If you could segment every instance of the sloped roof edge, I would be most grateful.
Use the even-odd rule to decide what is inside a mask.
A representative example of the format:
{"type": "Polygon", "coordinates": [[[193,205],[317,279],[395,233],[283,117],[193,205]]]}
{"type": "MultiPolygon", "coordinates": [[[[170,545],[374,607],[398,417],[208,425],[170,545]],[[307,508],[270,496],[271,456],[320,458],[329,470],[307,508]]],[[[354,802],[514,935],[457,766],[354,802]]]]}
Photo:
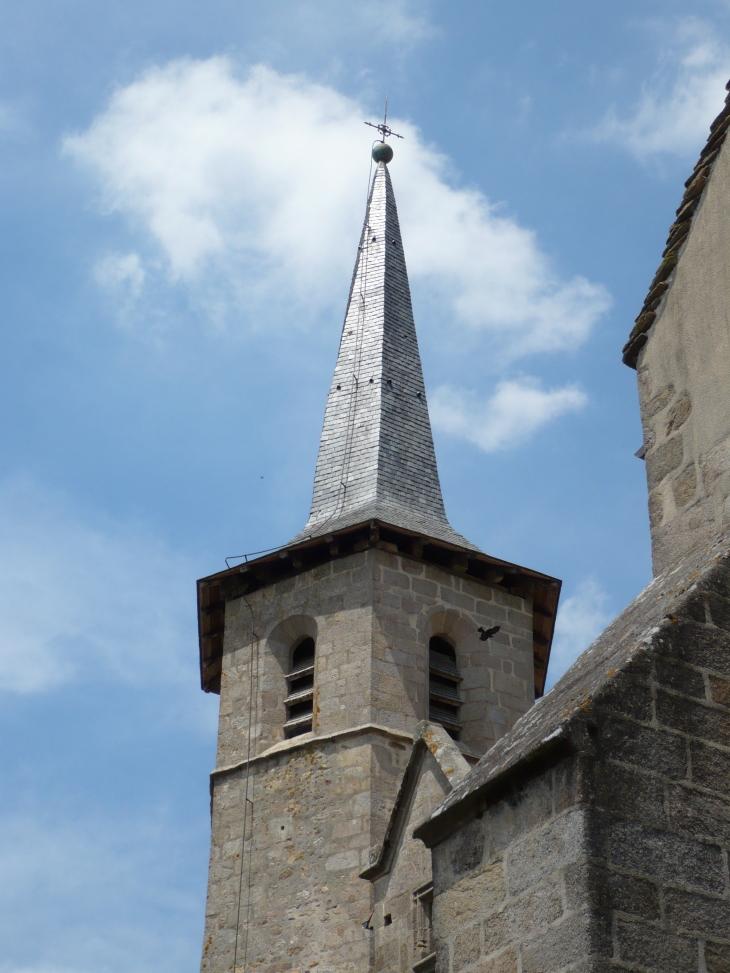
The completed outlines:
{"type": "Polygon", "coordinates": [[[370,865],[360,874],[361,878],[373,881],[390,871],[397,848],[403,834],[418,782],[423,761],[430,751],[451,789],[464,779],[469,771],[469,765],[457,745],[441,726],[427,721],[422,721],[417,724],[414,735],[414,745],[410,755],[382,842],[377,848],[376,854],[370,865]]]}
{"type": "MultiPolygon", "coordinates": [[[[668,291],[674,278],[674,271],[691,229],[693,217],[703,197],[713,169],[725,140],[730,123],[730,93],[725,100],[725,106],[710,126],[710,134],[691,175],[685,182],[685,192],[676,214],[677,218],[671,226],[661,263],[651,283],[647,296],[626,344],[623,349],[623,362],[630,367],[636,368],[639,353],[648,340],[648,333],[663,309],[668,291]]],[[[725,89],[730,91],[730,80],[725,89]]]]}
{"type": "Polygon", "coordinates": [[[541,754],[572,749],[571,736],[581,736],[581,728],[594,704],[612,688],[636,659],[651,650],[653,642],[661,632],[674,624],[700,584],[708,582],[716,571],[726,569],[730,558],[730,529],[711,547],[698,552],[680,566],[657,577],[577,660],[552,689],[533,706],[484,756],[470,773],[413,833],[430,846],[445,838],[463,818],[467,805],[477,805],[479,796],[485,795],[502,780],[528,768],[541,754]]]}

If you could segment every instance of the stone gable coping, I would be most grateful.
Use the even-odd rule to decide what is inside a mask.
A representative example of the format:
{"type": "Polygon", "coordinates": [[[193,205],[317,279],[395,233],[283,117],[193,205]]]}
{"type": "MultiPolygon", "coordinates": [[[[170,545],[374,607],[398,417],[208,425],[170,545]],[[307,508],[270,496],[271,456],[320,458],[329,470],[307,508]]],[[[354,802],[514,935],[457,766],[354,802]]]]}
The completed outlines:
{"type": "Polygon", "coordinates": [[[391,870],[417,787],[422,766],[428,752],[433,756],[451,789],[466,777],[470,768],[458,745],[440,725],[425,721],[417,723],[413,739],[414,744],[382,842],[377,848],[371,864],[360,874],[361,878],[374,881],[391,870]]]}
{"type": "MultiPolygon", "coordinates": [[[[636,368],[639,353],[648,340],[650,331],[665,306],[668,291],[674,279],[674,272],[682,250],[691,230],[693,217],[701,202],[723,145],[730,125],[730,93],[725,100],[725,106],[710,126],[710,134],[691,175],[685,182],[685,191],[674,222],[670,227],[666,246],[662,256],[662,261],[651,283],[647,296],[626,344],[623,349],[623,362],[630,367],[636,368]]],[[[730,91],[730,80],[725,89],[730,91]]]]}

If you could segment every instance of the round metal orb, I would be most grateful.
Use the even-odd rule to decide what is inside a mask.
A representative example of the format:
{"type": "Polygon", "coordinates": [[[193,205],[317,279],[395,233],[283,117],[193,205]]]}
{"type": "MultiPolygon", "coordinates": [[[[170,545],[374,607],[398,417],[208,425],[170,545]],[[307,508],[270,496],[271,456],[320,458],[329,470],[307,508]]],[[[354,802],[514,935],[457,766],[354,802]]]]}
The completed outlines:
{"type": "Polygon", "coordinates": [[[383,162],[387,164],[392,160],[394,154],[391,146],[384,142],[377,142],[372,149],[372,157],[374,161],[378,163],[383,162]]]}

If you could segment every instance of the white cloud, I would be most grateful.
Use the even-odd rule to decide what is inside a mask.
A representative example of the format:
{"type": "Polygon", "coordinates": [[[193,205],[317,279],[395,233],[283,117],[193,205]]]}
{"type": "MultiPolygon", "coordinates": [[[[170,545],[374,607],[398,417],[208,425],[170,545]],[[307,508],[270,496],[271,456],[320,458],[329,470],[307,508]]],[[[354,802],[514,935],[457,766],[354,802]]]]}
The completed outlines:
{"type": "Polygon", "coordinates": [[[596,579],[590,577],[581,582],[570,597],[562,601],[559,606],[548,674],[548,689],[574,663],[579,656],[601,634],[613,617],[607,610],[608,596],[596,579]]]}
{"type": "Polygon", "coordinates": [[[94,275],[98,283],[104,287],[114,291],[124,290],[134,297],[138,296],[143,286],[146,275],[139,254],[135,253],[122,254],[114,253],[101,258],[95,265],[93,269],[94,275]]]}
{"type": "Polygon", "coordinates": [[[82,517],[61,498],[45,490],[31,480],[19,477],[0,484],[0,613],[3,635],[0,644],[0,689],[21,694],[51,690],[71,680],[105,677],[137,685],[148,682],[152,659],[156,679],[180,685],[196,684],[195,609],[191,586],[196,570],[185,558],[169,550],[139,526],[108,521],[93,523],[82,517]]]}
{"type": "Polygon", "coordinates": [[[526,441],[544,425],[563,414],[580,410],[587,402],[586,394],[573,385],[544,391],[535,379],[524,378],[499,383],[488,402],[480,402],[474,394],[465,393],[446,386],[437,388],[429,401],[429,411],[434,427],[473,443],[488,452],[515,447],[526,441]]]}
{"type": "MultiPolygon", "coordinates": [[[[92,172],[100,184],[105,209],[124,214],[164,256],[171,280],[185,283],[198,298],[218,307],[226,298],[248,322],[295,323],[331,308],[351,270],[364,204],[369,135],[362,122],[370,113],[333,89],[259,66],[240,77],[229,59],[217,57],[203,61],[181,60],[150,69],[132,84],[117,91],[106,108],[85,132],[66,138],[64,151],[92,172]]],[[[610,301],[604,289],[579,277],[560,281],[531,232],[494,207],[477,189],[454,188],[446,179],[447,161],[422,141],[416,127],[395,118],[392,126],[405,135],[392,165],[411,276],[429,296],[434,317],[477,331],[489,331],[494,343],[511,355],[571,347],[583,341],[610,301]]]]}
{"type": "Polygon", "coordinates": [[[671,44],[663,52],[658,70],[650,82],[644,86],[640,99],[629,116],[621,119],[614,108],[610,110],[593,133],[598,140],[616,142],[627,149],[640,160],[661,153],[683,156],[696,153],[707,138],[709,125],[722,108],[725,91],[724,87],[730,76],[730,45],[719,40],[709,26],[695,18],[688,18],[680,24],[671,44]]]}

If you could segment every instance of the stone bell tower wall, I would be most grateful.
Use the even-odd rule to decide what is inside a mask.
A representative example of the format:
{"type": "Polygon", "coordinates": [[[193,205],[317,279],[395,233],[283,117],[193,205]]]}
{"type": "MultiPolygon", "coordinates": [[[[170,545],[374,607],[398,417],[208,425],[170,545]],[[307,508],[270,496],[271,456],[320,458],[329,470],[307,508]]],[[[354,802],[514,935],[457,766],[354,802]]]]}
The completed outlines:
{"type": "Polygon", "coordinates": [[[316,643],[314,731],[317,736],[371,723],[411,733],[416,723],[428,717],[428,638],[441,634],[454,644],[462,678],[461,741],[481,754],[506,731],[533,702],[532,606],[530,600],[404,556],[372,548],[326,564],[227,603],[217,766],[233,764],[246,758],[252,626],[259,638],[258,705],[252,748],[256,754],[284,741],[286,670],[291,648],[300,637],[312,636],[316,643]],[[477,629],[500,625],[500,631],[486,642],[480,641],[477,629]]]}
{"type": "Polygon", "coordinates": [[[245,949],[248,969],[273,973],[316,968],[318,973],[364,973],[372,968],[373,933],[362,925],[373,911],[372,884],[358,878],[383,834],[412,745],[414,726],[428,715],[428,641],[433,634],[445,635],[454,645],[461,674],[462,744],[481,754],[533,703],[532,608],[530,601],[404,556],[372,548],[331,562],[226,604],[217,768],[212,775],[212,835],[203,970],[207,973],[231,971],[234,951],[241,968],[245,949]],[[287,740],[284,735],[286,676],[292,645],[307,635],[316,642],[313,732],[287,740]],[[254,817],[242,844],[246,778],[254,817]],[[254,660],[251,760],[247,762],[252,655],[254,660]],[[487,643],[479,640],[477,627],[502,627],[487,643]]]}
{"type": "Polygon", "coordinates": [[[685,554],[696,546],[710,544],[730,521],[730,236],[730,151],[725,143],[713,167],[662,305],[637,364],[649,495],[649,509],[655,575],[678,564],[685,554]]]}
{"type": "Polygon", "coordinates": [[[241,844],[247,768],[213,773],[212,842],[205,941],[201,970],[212,973],[232,970],[238,911],[241,853],[244,865],[236,969],[242,969],[245,951],[247,970],[263,973],[316,969],[322,973],[364,973],[370,969],[371,932],[363,927],[372,911],[372,887],[358,876],[369,859],[370,847],[383,804],[392,802],[411,744],[407,734],[360,729],[354,732],[315,738],[256,759],[251,767],[247,790],[253,803],[253,819],[241,844]]]}

